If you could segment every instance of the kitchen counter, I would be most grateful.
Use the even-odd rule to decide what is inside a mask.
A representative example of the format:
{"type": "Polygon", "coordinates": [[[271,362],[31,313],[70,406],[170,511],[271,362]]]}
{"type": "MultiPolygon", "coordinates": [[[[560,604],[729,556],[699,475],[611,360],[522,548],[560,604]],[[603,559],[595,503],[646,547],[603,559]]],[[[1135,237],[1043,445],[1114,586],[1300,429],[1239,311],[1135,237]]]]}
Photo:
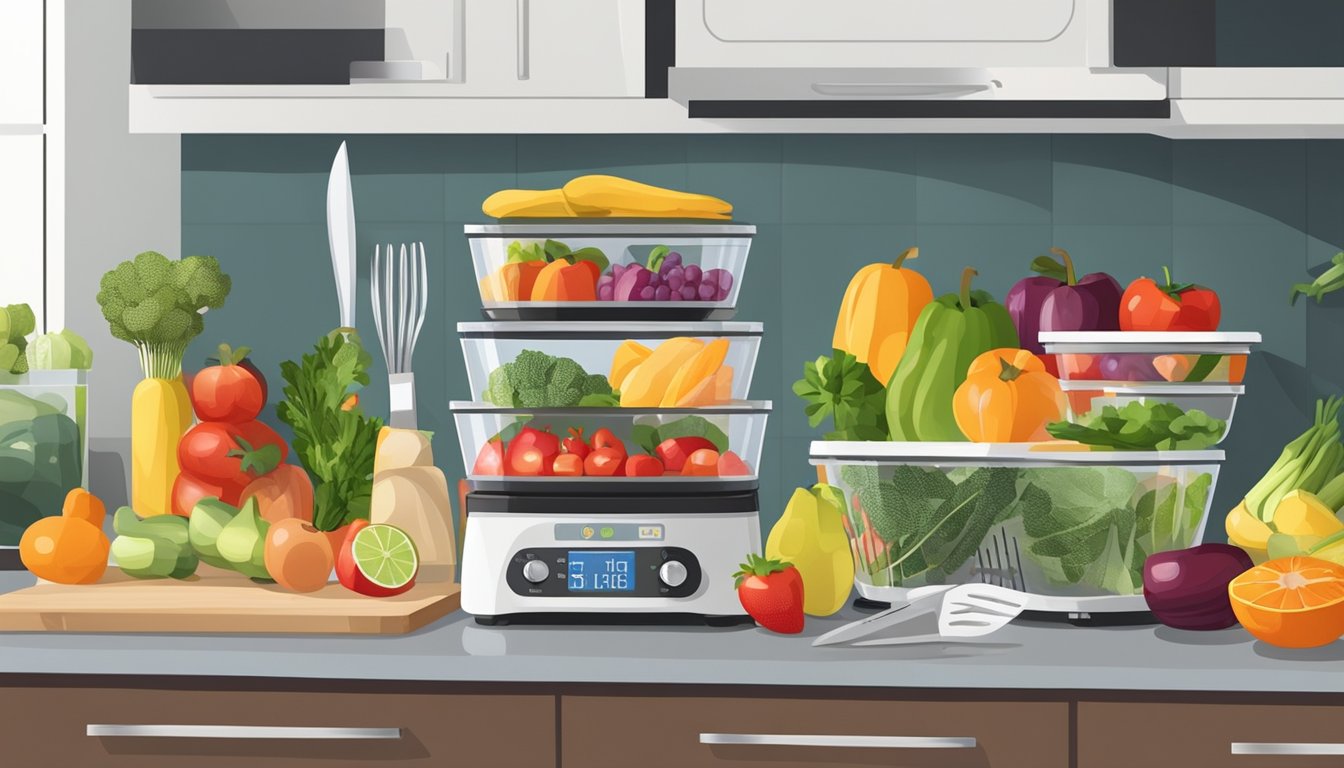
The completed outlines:
{"type": "MultiPolygon", "coordinates": [[[[803,636],[780,636],[755,628],[712,629],[697,627],[481,627],[461,612],[415,633],[397,637],[34,634],[0,633],[0,675],[60,673],[82,675],[189,675],[459,682],[596,683],[829,686],[841,687],[1218,691],[1344,693],[1344,642],[1309,650],[1282,650],[1258,642],[1239,629],[1208,633],[1182,632],[1163,627],[1083,628],[1051,623],[1017,623],[977,644],[935,644],[886,648],[810,647],[810,639],[862,614],[849,607],[836,617],[809,620],[803,636]]],[[[32,576],[12,572],[0,574],[0,591],[32,584],[32,576]]]]}

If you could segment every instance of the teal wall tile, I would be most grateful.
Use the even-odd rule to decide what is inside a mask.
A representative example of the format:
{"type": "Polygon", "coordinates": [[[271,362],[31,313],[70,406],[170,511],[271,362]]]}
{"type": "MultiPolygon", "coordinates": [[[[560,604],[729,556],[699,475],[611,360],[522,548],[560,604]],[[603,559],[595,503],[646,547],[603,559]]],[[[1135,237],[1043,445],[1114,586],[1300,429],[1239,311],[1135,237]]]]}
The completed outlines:
{"type": "Polygon", "coordinates": [[[977,223],[982,224],[1051,224],[1052,189],[1051,142],[1050,136],[1024,135],[991,136],[975,135],[919,136],[917,144],[917,221],[921,224],[977,223]]]}
{"type": "Polygon", "coordinates": [[[1306,224],[1306,142],[1260,140],[1256,141],[1211,141],[1177,142],[1173,143],[1173,222],[1179,225],[1202,224],[1250,224],[1280,222],[1289,227],[1303,229],[1306,224]]]}
{"type": "Polygon", "coordinates": [[[914,223],[916,190],[916,142],[913,137],[897,135],[851,135],[842,138],[818,136],[787,136],[783,138],[783,221],[793,224],[814,223],[834,224],[843,223],[896,224],[914,223]]]}
{"type": "Polygon", "coordinates": [[[967,267],[974,268],[978,273],[973,282],[973,289],[988,291],[1001,300],[1016,281],[1030,274],[1029,265],[1034,258],[1047,252],[1054,243],[1051,227],[1047,224],[947,225],[921,224],[918,229],[921,257],[912,265],[930,280],[935,296],[958,291],[963,270],[967,267]]]}
{"type": "MultiPolygon", "coordinates": [[[[908,244],[917,242],[914,227],[894,225],[820,225],[784,224],[781,253],[784,304],[787,308],[779,328],[784,341],[783,361],[787,400],[774,418],[782,426],[784,437],[804,437],[819,433],[808,427],[801,400],[793,396],[789,387],[801,374],[802,363],[830,353],[837,313],[849,280],[857,270],[866,264],[894,259],[908,244]]],[[[911,266],[923,267],[922,259],[911,266]]]]}
{"type": "Polygon", "coordinates": [[[576,176],[587,174],[610,174],[623,176],[643,183],[683,190],[687,189],[687,137],[680,135],[642,135],[525,135],[517,137],[517,182],[520,188],[539,189],[559,187],[576,176]]]}
{"type": "Polygon", "coordinates": [[[326,223],[325,205],[328,171],[296,173],[184,170],[182,174],[182,209],[183,223],[276,224],[305,223],[326,223]]]}
{"type": "Polygon", "coordinates": [[[1344,142],[1332,141],[1309,141],[1306,148],[1306,229],[1308,237],[1307,266],[1313,277],[1329,265],[1330,259],[1344,248],[1344,142]]]}
{"type": "Polygon", "coordinates": [[[779,223],[782,219],[782,149],[780,136],[694,135],[687,137],[687,190],[719,197],[733,203],[734,218],[749,223],[779,223]]]}
{"type": "Polygon", "coordinates": [[[1170,224],[1172,220],[1171,161],[1171,142],[1154,136],[1055,136],[1052,141],[1053,165],[1053,220],[1055,224],[1170,224]]]}
{"type": "MultiPolygon", "coordinates": [[[[225,171],[276,174],[327,172],[344,137],[328,135],[297,135],[192,135],[181,142],[181,166],[183,171],[225,171]]],[[[352,168],[357,165],[357,160],[352,159],[352,168]]]]}
{"type": "Polygon", "coordinates": [[[764,330],[759,357],[754,371],[750,395],[753,399],[774,401],[777,408],[783,407],[782,399],[792,396],[787,384],[783,384],[781,376],[785,359],[785,337],[782,331],[785,301],[783,297],[782,276],[782,226],[777,224],[759,225],[748,257],[746,273],[742,280],[736,317],[742,320],[762,323],[764,330]]]}

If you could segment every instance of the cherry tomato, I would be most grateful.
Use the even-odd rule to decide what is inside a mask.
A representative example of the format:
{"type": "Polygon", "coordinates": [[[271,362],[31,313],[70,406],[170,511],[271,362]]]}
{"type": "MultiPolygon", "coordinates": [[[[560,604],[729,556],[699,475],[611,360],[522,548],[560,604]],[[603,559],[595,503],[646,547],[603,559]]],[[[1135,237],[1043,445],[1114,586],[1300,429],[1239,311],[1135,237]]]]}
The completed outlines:
{"type": "Polygon", "coordinates": [[[482,448],[475,461],[472,471],[473,475],[500,476],[504,474],[504,454],[502,440],[494,439],[487,442],[482,448]]]}
{"type": "Polygon", "coordinates": [[[655,453],[669,472],[677,473],[681,472],[689,456],[699,449],[715,449],[714,444],[706,438],[693,436],[669,438],[661,442],[655,449],[655,453]]]}
{"type": "Polygon", "coordinates": [[[590,441],[591,448],[595,450],[603,448],[612,448],[616,450],[624,456],[626,452],[623,442],[617,438],[611,430],[604,427],[597,430],[593,435],[590,441]]]}
{"type": "Polygon", "coordinates": [[[617,476],[622,471],[626,458],[623,452],[610,447],[595,448],[584,460],[584,474],[590,476],[617,476]]]}
{"type": "Polygon", "coordinates": [[[627,458],[624,474],[629,477],[656,477],[664,474],[664,466],[656,457],[647,455],[638,455],[627,458]]]}
{"type": "Polygon", "coordinates": [[[540,430],[527,425],[508,445],[505,454],[505,475],[533,476],[538,475],[548,476],[552,474],[553,460],[560,452],[560,442],[558,437],[548,430],[540,430]],[[536,451],[535,455],[530,453],[536,451]]]}
{"type": "Polygon", "coordinates": [[[576,455],[581,459],[587,456],[591,449],[589,445],[583,440],[583,430],[580,428],[570,428],[569,432],[569,436],[564,439],[562,443],[565,453],[576,455]]]}
{"type": "Polygon", "coordinates": [[[577,454],[573,453],[562,453],[554,458],[553,463],[553,474],[557,476],[571,476],[569,477],[582,476],[584,473],[584,459],[577,454]]]}
{"type": "Polygon", "coordinates": [[[697,476],[708,477],[717,476],[720,454],[712,448],[702,448],[692,453],[681,470],[681,476],[697,476]]]}

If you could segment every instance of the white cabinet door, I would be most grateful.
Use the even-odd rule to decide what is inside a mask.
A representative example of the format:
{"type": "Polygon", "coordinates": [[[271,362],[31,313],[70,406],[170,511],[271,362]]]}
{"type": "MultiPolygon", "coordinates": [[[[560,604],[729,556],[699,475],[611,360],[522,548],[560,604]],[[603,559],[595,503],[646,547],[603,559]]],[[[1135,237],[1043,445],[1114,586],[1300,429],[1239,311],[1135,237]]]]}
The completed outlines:
{"type": "Polygon", "coordinates": [[[40,125],[43,121],[43,57],[44,33],[43,14],[44,0],[0,0],[0,125],[40,125]]]}
{"type": "Polygon", "coordinates": [[[42,325],[44,298],[44,167],[42,135],[0,135],[0,275],[0,306],[15,303],[28,303],[37,316],[40,330],[42,325]]]}
{"type": "MultiPolygon", "coordinates": [[[[644,88],[644,0],[466,0],[463,83],[472,96],[561,97],[642,97],[644,88]]],[[[544,119],[564,119],[561,114],[544,119]]]]}

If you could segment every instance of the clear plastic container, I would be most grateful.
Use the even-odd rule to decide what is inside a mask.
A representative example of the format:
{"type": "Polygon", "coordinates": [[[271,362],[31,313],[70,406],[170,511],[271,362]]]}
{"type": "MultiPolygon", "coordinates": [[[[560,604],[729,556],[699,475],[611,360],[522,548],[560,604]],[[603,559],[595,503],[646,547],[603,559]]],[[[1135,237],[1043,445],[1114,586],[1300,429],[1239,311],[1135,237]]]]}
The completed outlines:
{"type": "MultiPolygon", "coordinates": [[[[763,333],[761,323],[687,323],[570,321],[566,322],[504,322],[458,324],[472,395],[495,405],[519,407],[576,407],[581,395],[608,388],[622,391],[624,403],[641,407],[683,407],[715,405],[747,398],[763,333]],[[516,368],[494,373],[529,351],[574,361],[586,376],[601,376],[600,380],[583,381],[572,367],[564,374],[537,374],[547,384],[569,382],[564,388],[550,391],[523,386],[532,381],[509,375],[516,368]]],[[[612,406],[616,403],[608,400],[597,405],[612,406]]],[[[532,360],[546,363],[545,359],[532,356],[532,360]]]]}
{"type": "Polygon", "coordinates": [[[60,514],[63,501],[69,490],[87,484],[87,370],[49,370],[17,375],[0,373],[0,546],[16,546],[28,525],[42,517],[60,514]]]}
{"type": "Polygon", "coordinates": [[[1149,383],[1131,384],[1079,381],[1061,381],[1060,385],[1065,394],[1068,408],[1066,418],[1071,421],[1085,420],[1106,406],[1122,407],[1132,402],[1153,403],[1169,403],[1187,411],[1197,409],[1214,418],[1224,421],[1225,426],[1219,442],[1226,438],[1230,432],[1237,399],[1246,391],[1244,385],[1224,384],[1149,383]]]}
{"type": "Polygon", "coordinates": [[[1260,343],[1261,334],[1253,332],[1042,332],[1039,337],[1046,354],[1056,355],[1060,379],[1072,381],[1139,382],[1175,382],[1221,384],[1241,384],[1244,378],[1247,359],[1252,345],[1260,343]]]}
{"type": "Polygon", "coordinates": [[[588,408],[534,410],[497,408],[487,403],[450,402],[467,473],[476,490],[528,492],[608,492],[625,486],[644,492],[654,490],[733,490],[755,488],[770,402],[744,401],[717,407],[685,409],[588,408]],[[588,447],[600,430],[606,430],[620,443],[629,457],[640,455],[656,457],[659,474],[632,476],[608,463],[606,471],[585,466],[582,474],[566,474],[554,461],[555,452],[543,444],[551,439],[528,436],[528,443],[538,446],[539,454],[528,458],[514,442],[527,428],[551,433],[567,453],[563,440],[577,431],[588,447]],[[721,461],[712,464],[690,461],[688,456],[658,449],[665,440],[684,437],[701,438],[681,442],[677,450],[709,449],[719,454],[721,461]],[[684,465],[695,464],[697,473],[691,475],[684,465]],[[684,463],[680,472],[674,467],[678,458],[684,463]]]}
{"type": "Polygon", "coordinates": [[[1034,444],[812,442],[811,463],[822,468],[828,482],[842,488],[847,504],[846,523],[856,561],[856,584],[866,598],[882,600],[900,599],[907,589],[931,584],[987,582],[1042,596],[1078,599],[1138,595],[1137,610],[1142,610],[1142,564],[1149,554],[1188,547],[1201,540],[1223,455],[1221,451],[1124,452],[1064,450],[1062,445],[1034,444]]]}
{"type": "MultiPolygon", "coordinates": [[[[756,226],[735,223],[555,220],[513,224],[468,224],[465,228],[486,317],[497,320],[608,319],[643,320],[685,320],[730,319],[734,312],[756,226]],[[655,285],[648,301],[639,297],[639,290],[623,292],[634,297],[617,301],[618,284],[614,282],[610,296],[594,287],[595,300],[537,300],[525,295],[532,277],[516,266],[518,259],[545,253],[548,242],[559,243],[567,250],[598,249],[609,264],[598,281],[636,263],[647,268],[656,249],[668,248],[667,259],[675,252],[681,268],[678,280],[669,281],[672,263],[658,281],[668,287],[667,297],[659,301],[655,285]],[[680,292],[689,285],[696,288],[678,300],[672,291],[680,292]]],[[[633,280],[631,286],[644,284],[633,280]]]]}

